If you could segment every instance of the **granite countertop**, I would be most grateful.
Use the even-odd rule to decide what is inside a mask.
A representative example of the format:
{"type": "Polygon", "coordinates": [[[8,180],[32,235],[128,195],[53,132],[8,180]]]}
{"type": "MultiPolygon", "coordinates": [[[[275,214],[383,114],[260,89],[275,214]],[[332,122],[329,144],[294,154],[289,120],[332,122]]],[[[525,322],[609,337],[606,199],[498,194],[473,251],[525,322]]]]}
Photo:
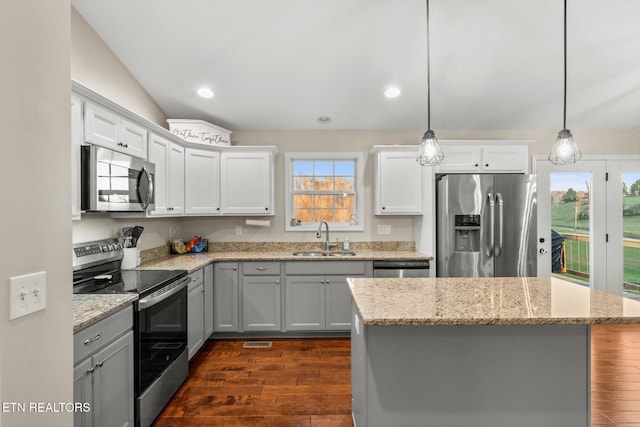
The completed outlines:
{"type": "Polygon", "coordinates": [[[194,254],[173,255],[142,264],[137,269],[184,270],[191,272],[203,267],[212,262],[227,261],[311,261],[315,262],[332,261],[353,261],[376,260],[432,260],[432,256],[416,251],[409,250],[403,251],[395,250],[391,251],[381,250],[356,250],[354,256],[319,256],[313,257],[295,256],[292,250],[283,250],[281,251],[244,251],[210,252],[194,254]]]}
{"type": "Polygon", "coordinates": [[[347,279],[356,306],[365,325],[407,326],[418,325],[495,325],[576,324],[606,324],[640,324],[640,302],[589,288],[557,278],[441,278],[403,279],[347,279]]]}
{"type": "Polygon", "coordinates": [[[137,294],[130,293],[128,294],[73,294],[73,328],[74,332],[79,330],[109,315],[122,309],[139,299],[137,294]]]}

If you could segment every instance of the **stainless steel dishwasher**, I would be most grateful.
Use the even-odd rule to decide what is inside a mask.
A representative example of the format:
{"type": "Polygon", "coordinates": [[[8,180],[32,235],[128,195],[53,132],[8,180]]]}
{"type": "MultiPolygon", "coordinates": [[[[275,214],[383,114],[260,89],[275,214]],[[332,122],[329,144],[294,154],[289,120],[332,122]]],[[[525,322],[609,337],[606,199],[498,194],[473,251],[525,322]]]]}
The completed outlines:
{"type": "Polygon", "coordinates": [[[384,261],[373,261],[373,274],[374,278],[398,278],[421,277],[429,277],[429,260],[388,260],[384,261]]]}

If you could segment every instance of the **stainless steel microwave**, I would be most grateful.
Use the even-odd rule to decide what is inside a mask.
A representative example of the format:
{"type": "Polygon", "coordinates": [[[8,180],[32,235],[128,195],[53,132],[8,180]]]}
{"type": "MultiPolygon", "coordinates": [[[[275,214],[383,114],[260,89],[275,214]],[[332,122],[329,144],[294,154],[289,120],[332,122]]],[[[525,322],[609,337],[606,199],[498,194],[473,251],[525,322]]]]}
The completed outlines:
{"type": "Polygon", "coordinates": [[[154,189],[155,165],[144,160],[98,146],[89,145],[81,147],[81,210],[86,211],[150,211],[154,209],[154,189]]]}

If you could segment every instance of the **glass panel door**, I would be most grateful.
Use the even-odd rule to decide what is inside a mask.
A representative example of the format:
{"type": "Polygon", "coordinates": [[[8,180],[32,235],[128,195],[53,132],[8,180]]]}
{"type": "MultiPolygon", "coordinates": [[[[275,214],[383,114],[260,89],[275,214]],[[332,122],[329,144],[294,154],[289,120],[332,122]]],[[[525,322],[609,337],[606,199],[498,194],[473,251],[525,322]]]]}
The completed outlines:
{"type": "Polygon", "coordinates": [[[536,159],[535,170],[538,176],[538,240],[539,244],[538,275],[544,277],[552,274],[599,289],[607,290],[606,265],[600,261],[606,259],[606,191],[605,180],[606,162],[601,160],[583,160],[574,165],[555,166],[545,159],[536,159]]]}
{"type": "Polygon", "coordinates": [[[608,202],[608,221],[609,245],[607,259],[609,283],[609,291],[636,299],[640,299],[640,160],[635,160],[609,161],[608,202]]]}

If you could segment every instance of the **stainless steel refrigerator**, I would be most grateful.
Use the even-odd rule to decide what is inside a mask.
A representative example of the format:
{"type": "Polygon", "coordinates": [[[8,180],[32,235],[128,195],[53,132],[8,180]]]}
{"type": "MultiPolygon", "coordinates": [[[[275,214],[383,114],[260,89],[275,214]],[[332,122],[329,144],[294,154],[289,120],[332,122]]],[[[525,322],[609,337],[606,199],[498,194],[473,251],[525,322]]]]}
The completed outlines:
{"type": "Polygon", "coordinates": [[[472,175],[453,174],[439,176],[437,185],[436,276],[441,277],[513,277],[536,276],[537,272],[537,188],[535,175],[511,174],[476,174],[472,175]]]}

